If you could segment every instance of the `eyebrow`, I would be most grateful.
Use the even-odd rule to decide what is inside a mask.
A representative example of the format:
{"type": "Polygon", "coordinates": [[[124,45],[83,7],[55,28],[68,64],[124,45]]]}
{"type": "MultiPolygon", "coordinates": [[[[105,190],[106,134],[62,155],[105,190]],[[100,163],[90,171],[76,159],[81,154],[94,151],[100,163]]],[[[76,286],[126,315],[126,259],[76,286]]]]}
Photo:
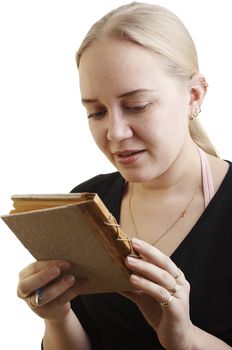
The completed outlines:
{"type": "MultiPolygon", "coordinates": [[[[154,92],[156,90],[146,89],[136,89],[138,90],[133,90],[122,94],[117,97],[117,98],[121,98],[131,96],[133,96],[140,93],[154,92]]],[[[98,102],[98,100],[96,99],[88,99],[84,98],[83,100],[82,98],[82,103],[85,104],[89,104],[98,102]]]]}

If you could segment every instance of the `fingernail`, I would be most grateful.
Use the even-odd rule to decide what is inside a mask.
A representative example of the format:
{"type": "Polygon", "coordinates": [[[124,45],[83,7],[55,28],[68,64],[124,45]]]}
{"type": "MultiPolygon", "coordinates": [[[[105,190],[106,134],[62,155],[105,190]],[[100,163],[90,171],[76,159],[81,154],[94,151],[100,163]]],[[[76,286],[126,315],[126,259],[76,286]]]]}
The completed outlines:
{"type": "Polygon", "coordinates": [[[136,264],[138,259],[134,258],[130,256],[128,256],[127,259],[128,262],[132,264],[136,264]]]}
{"type": "Polygon", "coordinates": [[[49,270],[49,274],[52,276],[58,276],[60,273],[60,269],[56,266],[54,266],[49,270]]]}
{"type": "Polygon", "coordinates": [[[75,281],[75,280],[74,276],[70,275],[64,277],[64,281],[67,286],[73,285],[75,281]]]}
{"type": "Polygon", "coordinates": [[[135,282],[139,282],[140,281],[140,277],[136,275],[132,274],[130,277],[131,281],[135,282]]]}
{"type": "Polygon", "coordinates": [[[132,238],[132,243],[134,248],[137,248],[141,247],[141,241],[140,240],[136,238],[132,238]]]}
{"type": "Polygon", "coordinates": [[[70,268],[70,263],[67,261],[62,261],[58,263],[58,266],[62,269],[66,269],[70,268]]]}

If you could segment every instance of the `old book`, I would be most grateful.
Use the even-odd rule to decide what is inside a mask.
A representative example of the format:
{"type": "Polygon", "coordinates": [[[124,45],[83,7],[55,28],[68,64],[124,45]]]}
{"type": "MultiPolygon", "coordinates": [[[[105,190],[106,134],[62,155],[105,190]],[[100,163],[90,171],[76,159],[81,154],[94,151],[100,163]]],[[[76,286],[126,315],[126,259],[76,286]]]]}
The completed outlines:
{"type": "Polygon", "coordinates": [[[21,242],[37,260],[64,259],[70,261],[71,265],[70,272],[78,279],[87,279],[88,282],[83,294],[91,293],[124,291],[133,289],[128,279],[130,272],[125,266],[125,257],[130,254],[134,254],[130,240],[117,223],[97,194],[91,193],[81,193],[77,194],[57,195],[33,195],[11,196],[14,203],[14,208],[9,215],[5,215],[1,217],[21,242]]]}

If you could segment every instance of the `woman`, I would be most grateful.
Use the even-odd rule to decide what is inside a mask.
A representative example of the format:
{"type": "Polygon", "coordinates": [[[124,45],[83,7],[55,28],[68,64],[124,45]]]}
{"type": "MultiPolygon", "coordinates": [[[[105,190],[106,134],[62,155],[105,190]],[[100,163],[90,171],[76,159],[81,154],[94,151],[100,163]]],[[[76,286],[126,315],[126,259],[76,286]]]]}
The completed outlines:
{"type": "Polygon", "coordinates": [[[46,350],[75,349],[163,349],[186,350],[200,349],[221,350],[232,349],[232,273],[230,267],[232,241],[229,202],[232,197],[232,169],[230,163],[219,159],[215,150],[199,124],[198,117],[208,86],[204,77],[199,72],[196,51],[190,35],[177,17],[163,7],[139,3],[132,3],[112,11],[92,27],[83,42],[77,54],[82,102],[86,108],[90,130],[97,145],[117,169],[116,173],[97,176],[76,187],[72,192],[97,192],[124,229],[131,236],[134,249],[145,259],[139,260],[128,257],[124,263],[132,272],[130,280],[136,291],[119,294],[104,294],[80,296],[82,284],[68,274],[69,263],[64,261],[43,261],[34,263],[21,271],[17,294],[25,300],[34,311],[45,320],[45,333],[42,347],[46,350]],[[67,271],[64,278],[58,278],[62,271],[67,271]]]}

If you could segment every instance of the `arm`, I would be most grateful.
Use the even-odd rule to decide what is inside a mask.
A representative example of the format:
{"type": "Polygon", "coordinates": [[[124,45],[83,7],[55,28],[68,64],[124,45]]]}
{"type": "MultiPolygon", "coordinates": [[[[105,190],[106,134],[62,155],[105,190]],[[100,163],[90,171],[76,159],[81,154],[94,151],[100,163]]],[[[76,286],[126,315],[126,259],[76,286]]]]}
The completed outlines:
{"type": "Polygon", "coordinates": [[[65,349],[68,350],[91,350],[90,343],[86,334],[76,316],[71,309],[68,314],[64,320],[56,322],[57,321],[51,321],[45,320],[45,333],[43,343],[43,349],[46,350],[54,350],[52,349],[61,350],[65,349]]]}
{"type": "Polygon", "coordinates": [[[231,350],[232,348],[224,342],[212,335],[204,331],[199,328],[194,326],[194,332],[195,334],[192,348],[190,349],[193,350],[202,350],[206,349],[215,350],[231,350]]]}

